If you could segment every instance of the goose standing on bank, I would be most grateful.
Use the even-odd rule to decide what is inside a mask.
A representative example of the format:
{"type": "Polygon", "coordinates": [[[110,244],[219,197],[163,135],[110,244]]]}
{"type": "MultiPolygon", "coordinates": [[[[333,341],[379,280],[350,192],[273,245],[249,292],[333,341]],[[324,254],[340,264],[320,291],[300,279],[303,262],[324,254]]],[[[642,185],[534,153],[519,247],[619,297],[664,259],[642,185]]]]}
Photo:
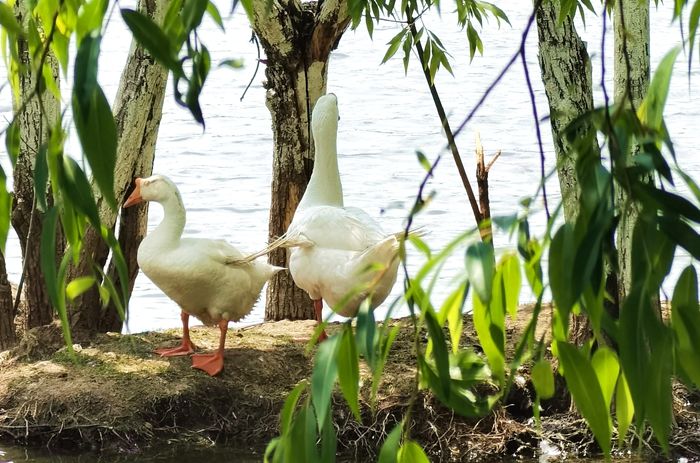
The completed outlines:
{"type": "MultiPolygon", "coordinates": [[[[315,150],[315,160],[312,175],[286,234],[276,243],[289,249],[289,269],[295,283],[309,294],[314,303],[317,322],[322,322],[323,299],[338,314],[347,317],[355,316],[362,301],[370,297],[371,309],[375,308],[385,300],[395,283],[399,263],[398,254],[399,242],[395,235],[386,234],[375,220],[359,208],[344,207],[342,187],[338,167],[336,142],[339,116],[337,100],[335,94],[328,94],[319,98],[312,113],[312,127],[315,150]]],[[[326,336],[324,331],[318,339],[323,340],[326,336]]]]}
{"type": "Polygon", "coordinates": [[[180,306],[183,329],[182,343],[179,347],[155,350],[162,356],[179,356],[193,354],[195,347],[189,337],[189,315],[194,316],[207,325],[218,324],[220,331],[219,347],[215,353],[192,355],[192,366],[202,370],[213,376],[223,370],[223,354],[229,321],[237,321],[250,313],[265,282],[282,268],[256,261],[250,261],[234,247],[222,240],[181,238],[186,222],[186,212],[177,186],[166,176],[154,175],[144,179],[139,178],[135,180],[136,187],[122,207],[128,207],[146,201],[155,201],[163,207],[164,217],[161,223],[143,239],[138,250],[137,261],[144,274],[170,298],[180,306]]]}

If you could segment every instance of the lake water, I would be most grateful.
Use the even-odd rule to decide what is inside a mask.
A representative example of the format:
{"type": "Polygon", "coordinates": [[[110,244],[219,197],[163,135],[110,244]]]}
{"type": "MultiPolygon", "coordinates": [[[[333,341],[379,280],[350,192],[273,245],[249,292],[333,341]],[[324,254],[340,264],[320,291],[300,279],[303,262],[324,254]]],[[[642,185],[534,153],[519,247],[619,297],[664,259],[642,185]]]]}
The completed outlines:
{"type": "MultiPolygon", "coordinates": [[[[201,36],[211,52],[214,65],[201,99],[207,127],[204,133],[187,111],[175,105],[169,85],[160,129],[154,172],[169,175],[179,185],[188,213],[187,236],[223,238],[243,250],[255,251],[265,245],[270,197],[272,137],[270,114],[265,106],[264,73],[260,71],[243,101],[238,101],[252,75],[257,51],[249,41],[251,33],[242,9],[225,19],[226,33],[219,31],[209,19],[201,36]],[[246,66],[239,71],[215,65],[230,58],[243,58],[246,66]]],[[[401,230],[424,172],[416,161],[415,150],[423,150],[432,160],[445,141],[423,76],[414,56],[406,76],[400,57],[380,66],[388,42],[398,31],[397,24],[381,21],[371,41],[365,29],[346,32],[331,59],[327,90],[338,95],[341,118],[338,143],[340,168],[347,205],[360,207],[379,220],[387,232],[401,230]]],[[[505,215],[518,211],[520,199],[535,192],[539,181],[539,155],[529,99],[521,65],[517,63],[457,141],[470,177],[474,181],[474,130],[479,130],[488,156],[500,149],[503,153],[490,172],[490,194],[492,215],[505,215]]],[[[465,33],[458,30],[450,5],[444,5],[442,18],[434,14],[426,19],[452,55],[454,77],[441,70],[436,83],[453,127],[460,123],[516,49],[529,13],[530,2],[500,2],[514,27],[490,21],[483,32],[484,56],[476,56],[470,65],[465,33]]],[[[430,232],[427,240],[435,250],[473,224],[472,214],[450,155],[445,156],[429,186],[438,192],[429,208],[415,220],[430,232]]],[[[700,159],[693,155],[700,141],[700,94],[689,90],[686,57],[679,58],[666,116],[684,170],[694,176],[700,172],[700,159]]],[[[133,295],[128,330],[132,332],[180,326],[179,309],[143,276],[139,274],[133,295]]],[[[119,14],[114,14],[103,42],[99,77],[108,97],[113,100],[130,39],[119,14]]],[[[667,50],[681,41],[677,25],[671,25],[671,5],[662,5],[652,16],[652,69],[667,50]]],[[[600,103],[600,19],[589,15],[587,29],[579,28],[591,47],[596,95],[600,103]]],[[[548,112],[537,63],[536,31],[533,27],[527,46],[527,59],[541,116],[548,112]]],[[[437,301],[448,292],[451,280],[463,264],[459,254],[447,263],[436,286],[437,301]]],[[[18,240],[12,236],[7,247],[8,269],[12,280],[17,281],[21,267],[18,240]]],[[[541,123],[548,171],[554,164],[549,123],[541,123]]],[[[264,313],[264,294],[251,314],[241,324],[261,323],[264,313]]],[[[540,200],[532,224],[533,233],[543,233],[545,222],[540,200]]],[[[558,183],[554,177],[547,184],[550,206],[559,200],[558,183]]],[[[151,207],[149,229],[155,227],[163,215],[158,205],[151,207]]],[[[6,118],[10,115],[9,91],[5,89],[0,109],[6,118]]],[[[415,271],[421,263],[417,253],[409,253],[409,269],[415,271]]],[[[697,86],[700,65],[696,61],[689,79],[697,86]]],[[[494,241],[500,249],[508,244],[508,237],[497,234],[494,241]]],[[[72,154],[80,153],[75,135],[68,143],[72,154]]],[[[609,33],[607,56],[612,57],[612,37],[609,33]]],[[[220,1],[221,12],[226,13],[230,5],[220,1]]],[[[397,283],[393,294],[399,296],[402,285],[397,283]]],[[[522,300],[533,298],[525,291],[522,300]]]]}

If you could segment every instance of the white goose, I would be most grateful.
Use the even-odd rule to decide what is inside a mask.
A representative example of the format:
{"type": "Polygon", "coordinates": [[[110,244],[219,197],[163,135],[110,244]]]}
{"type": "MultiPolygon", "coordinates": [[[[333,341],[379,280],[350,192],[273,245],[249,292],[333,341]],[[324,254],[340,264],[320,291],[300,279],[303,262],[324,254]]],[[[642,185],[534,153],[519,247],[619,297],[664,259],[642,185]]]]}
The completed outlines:
{"type": "Polygon", "coordinates": [[[164,218],[157,228],[146,236],[139,246],[137,260],[141,269],[163,292],[180,306],[183,329],[182,343],[178,347],[155,350],[163,356],[176,356],[193,354],[195,347],[190,339],[188,325],[190,314],[208,325],[218,324],[221,333],[219,347],[214,354],[197,354],[192,356],[192,366],[202,370],[213,376],[223,370],[223,353],[229,321],[238,321],[250,312],[265,282],[282,268],[256,261],[247,261],[245,256],[234,247],[222,240],[181,238],[186,222],[186,211],[176,185],[166,176],[154,175],[148,178],[135,180],[136,187],[122,207],[129,207],[147,200],[160,203],[164,211],[164,218]]]}
{"type": "MultiPolygon", "coordinates": [[[[399,263],[398,254],[399,243],[396,236],[386,234],[375,220],[358,208],[344,207],[342,188],[338,167],[336,142],[339,116],[336,95],[329,94],[319,98],[312,113],[312,126],[315,150],[315,162],[310,180],[285,236],[278,241],[281,246],[289,247],[289,269],[295,283],[309,294],[314,303],[317,321],[322,322],[323,299],[338,314],[348,317],[356,316],[361,302],[370,296],[372,310],[385,300],[395,283],[399,263]]],[[[319,339],[326,339],[325,331],[319,339]]]]}

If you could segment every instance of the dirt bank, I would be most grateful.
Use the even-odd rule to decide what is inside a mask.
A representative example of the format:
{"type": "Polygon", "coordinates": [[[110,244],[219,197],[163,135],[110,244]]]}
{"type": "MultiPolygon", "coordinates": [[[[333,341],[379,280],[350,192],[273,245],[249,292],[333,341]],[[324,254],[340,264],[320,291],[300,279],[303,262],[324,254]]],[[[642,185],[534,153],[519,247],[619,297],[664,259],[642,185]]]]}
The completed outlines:
{"type": "MultiPolygon", "coordinates": [[[[305,344],[313,328],[313,321],[282,321],[231,332],[228,337],[224,372],[214,379],[190,367],[190,358],[160,358],[152,354],[153,348],[178,342],[179,330],[123,336],[112,334],[81,342],[76,362],[71,361],[64,350],[58,326],[32,331],[18,349],[0,354],[0,439],[32,445],[46,445],[68,449],[100,449],[137,451],[164,439],[194,444],[223,443],[259,452],[277,432],[278,414],[288,391],[311,372],[311,356],[305,354],[305,344]]],[[[506,400],[506,405],[481,420],[466,420],[445,410],[430,394],[420,394],[413,415],[413,436],[422,443],[434,461],[463,461],[501,458],[505,455],[534,456],[541,442],[531,418],[531,392],[524,380],[506,400]]],[[[345,456],[365,462],[377,452],[378,445],[401,416],[410,396],[414,374],[411,331],[407,320],[398,320],[401,330],[394,345],[380,392],[377,416],[372,416],[365,402],[361,425],[352,418],[337,395],[334,420],[338,429],[339,449],[345,456]]],[[[567,399],[561,397],[543,404],[543,436],[569,456],[594,454],[598,451],[582,420],[572,413],[567,399]]],[[[673,451],[686,456],[700,455],[700,418],[696,405],[700,400],[679,388],[676,403],[678,409],[673,451]]],[[[213,349],[218,342],[218,330],[201,327],[192,329],[192,340],[202,349],[213,349]]],[[[479,348],[467,316],[464,343],[479,348]]],[[[644,451],[655,452],[651,440],[645,438],[644,451]]],[[[521,310],[521,322],[527,317],[527,310],[521,310]]],[[[522,324],[517,322],[510,329],[519,330],[522,324]]]]}

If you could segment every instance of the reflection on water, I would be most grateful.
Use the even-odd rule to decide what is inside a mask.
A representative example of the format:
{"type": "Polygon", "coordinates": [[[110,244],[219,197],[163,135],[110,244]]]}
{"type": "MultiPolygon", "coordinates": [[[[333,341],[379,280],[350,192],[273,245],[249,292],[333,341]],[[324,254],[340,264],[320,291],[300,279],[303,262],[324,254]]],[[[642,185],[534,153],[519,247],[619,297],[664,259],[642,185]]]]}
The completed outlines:
{"type": "Polygon", "coordinates": [[[262,460],[262,456],[254,453],[245,453],[240,450],[220,446],[202,447],[185,447],[181,445],[169,445],[165,444],[156,449],[151,449],[137,453],[62,453],[52,452],[46,449],[30,449],[15,447],[10,447],[0,443],[0,463],[18,463],[22,462],[43,463],[150,463],[167,462],[190,463],[258,463],[262,460]]]}

